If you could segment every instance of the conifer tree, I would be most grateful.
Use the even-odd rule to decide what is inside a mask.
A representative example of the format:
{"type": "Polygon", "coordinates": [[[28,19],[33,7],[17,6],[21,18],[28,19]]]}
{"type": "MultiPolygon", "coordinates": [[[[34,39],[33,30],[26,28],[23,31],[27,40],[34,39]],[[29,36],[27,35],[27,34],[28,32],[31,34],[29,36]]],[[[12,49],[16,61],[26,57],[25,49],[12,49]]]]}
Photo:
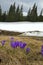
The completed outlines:
{"type": "Polygon", "coordinates": [[[1,4],[0,7],[0,21],[2,21],[2,13],[1,4]]]}

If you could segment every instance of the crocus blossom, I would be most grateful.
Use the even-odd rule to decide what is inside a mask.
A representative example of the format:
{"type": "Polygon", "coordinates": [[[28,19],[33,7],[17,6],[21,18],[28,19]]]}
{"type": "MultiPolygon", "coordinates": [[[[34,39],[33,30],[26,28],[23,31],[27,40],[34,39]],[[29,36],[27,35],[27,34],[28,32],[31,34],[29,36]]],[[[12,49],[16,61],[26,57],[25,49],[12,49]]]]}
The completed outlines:
{"type": "Polygon", "coordinates": [[[16,43],[16,47],[19,47],[19,41],[14,42],[16,43]]]}
{"type": "Polygon", "coordinates": [[[20,43],[19,41],[19,47],[21,48],[25,48],[26,44],[27,43],[25,43],[21,41],[20,43]]]}
{"type": "Polygon", "coordinates": [[[43,56],[43,44],[41,47],[41,53],[43,56]]]}
{"type": "Polygon", "coordinates": [[[30,52],[30,48],[26,48],[26,53],[30,52]]]}
{"type": "Polygon", "coordinates": [[[4,40],[1,41],[2,46],[4,46],[4,45],[6,41],[4,40]]]}
{"type": "Polygon", "coordinates": [[[13,48],[17,47],[16,46],[15,42],[11,42],[11,47],[13,48]]]}
{"type": "Polygon", "coordinates": [[[11,47],[15,48],[20,47],[21,48],[25,48],[26,45],[27,44],[21,41],[14,41],[16,42],[12,41],[11,42],[11,47]]]}
{"type": "Polygon", "coordinates": [[[13,37],[10,38],[12,42],[13,40],[14,42],[14,38],[13,37]]]}

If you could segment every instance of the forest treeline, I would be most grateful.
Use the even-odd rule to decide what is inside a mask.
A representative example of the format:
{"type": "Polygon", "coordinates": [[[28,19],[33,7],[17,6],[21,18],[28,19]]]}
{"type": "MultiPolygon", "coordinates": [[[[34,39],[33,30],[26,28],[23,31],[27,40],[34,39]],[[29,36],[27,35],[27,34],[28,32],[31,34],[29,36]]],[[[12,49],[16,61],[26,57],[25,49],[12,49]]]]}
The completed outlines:
{"type": "Polygon", "coordinates": [[[33,5],[32,10],[30,7],[27,13],[27,16],[23,16],[23,4],[20,8],[19,5],[16,7],[15,2],[14,4],[10,6],[9,10],[6,14],[6,10],[3,14],[2,11],[1,4],[0,7],[0,21],[3,22],[11,22],[24,21],[28,21],[35,22],[40,21],[38,22],[43,21],[43,14],[42,16],[43,8],[41,11],[39,16],[38,16],[36,3],[33,5]]]}

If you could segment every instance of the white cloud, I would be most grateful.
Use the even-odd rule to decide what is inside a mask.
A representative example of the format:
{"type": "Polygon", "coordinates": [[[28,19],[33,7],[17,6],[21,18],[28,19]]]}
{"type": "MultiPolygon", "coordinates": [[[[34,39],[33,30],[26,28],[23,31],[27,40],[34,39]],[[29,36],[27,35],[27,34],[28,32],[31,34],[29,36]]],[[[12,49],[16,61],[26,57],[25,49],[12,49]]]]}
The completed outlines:
{"type": "Polygon", "coordinates": [[[27,14],[27,12],[23,12],[23,15],[26,16],[27,14]]]}

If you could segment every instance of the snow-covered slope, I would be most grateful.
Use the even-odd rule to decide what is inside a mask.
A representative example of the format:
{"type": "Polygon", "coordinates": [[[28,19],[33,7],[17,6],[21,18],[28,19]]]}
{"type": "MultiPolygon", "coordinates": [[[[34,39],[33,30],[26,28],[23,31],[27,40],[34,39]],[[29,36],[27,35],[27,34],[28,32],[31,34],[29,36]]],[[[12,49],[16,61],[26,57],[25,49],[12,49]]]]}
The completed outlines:
{"type": "Polygon", "coordinates": [[[39,36],[43,37],[43,31],[27,31],[29,32],[25,32],[20,35],[24,36],[39,36]]]}

